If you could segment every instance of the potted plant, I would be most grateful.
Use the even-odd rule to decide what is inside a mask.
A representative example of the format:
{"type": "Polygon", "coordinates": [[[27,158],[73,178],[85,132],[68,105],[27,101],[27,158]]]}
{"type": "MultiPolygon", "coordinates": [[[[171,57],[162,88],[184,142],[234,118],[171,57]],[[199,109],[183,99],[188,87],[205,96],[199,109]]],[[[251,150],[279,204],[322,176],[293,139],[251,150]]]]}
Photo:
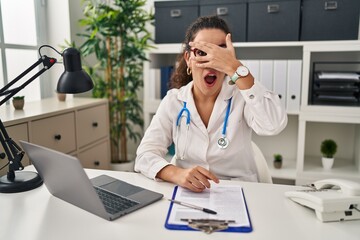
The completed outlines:
{"type": "Polygon", "coordinates": [[[61,93],[57,92],[56,95],[57,93],[57,99],[62,102],[66,101],[66,93],[61,93]]]}
{"type": "Polygon", "coordinates": [[[13,97],[12,101],[13,105],[16,110],[22,110],[24,106],[25,100],[24,101],[25,96],[17,96],[13,97]]]}
{"type": "Polygon", "coordinates": [[[274,157],[273,164],[276,169],[280,169],[282,166],[282,162],[283,158],[281,154],[274,154],[273,157],[274,157]]]}
{"type": "Polygon", "coordinates": [[[149,43],[152,42],[151,34],[148,29],[148,25],[154,21],[154,14],[145,10],[146,0],[129,0],[97,1],[85,0],[84,18],[80,20],[80,25],[85,27],[85,32],[77,35],[84,37],[86,41],[80,46],[80,50],[84,56],[94,54],[98,63],[92,66],[88,66],[88,70],[94,82],[93,97],[98,98],[107,98],[109,102],[109,111],[111,147],[111,155],[112,163],[127,162],[128,160],[127,147],[128,139],[132,140],[136,143],[141,138],[143,125],[142,108],[141,103],[138,97],[138,93],[143,85],[143,62],[147,60],[146,55],[146,51],[153,46],[149,43]]]}
{"type": "Polygon", "coordinates": [[[331,139],[325,139],[321,144],[321,148],[320,148],[322,155],[322,164],[324,169],[328,170],[332,168],[334,161],[334,156],[337,150],[337,145],[335,141],[331,139]]]}

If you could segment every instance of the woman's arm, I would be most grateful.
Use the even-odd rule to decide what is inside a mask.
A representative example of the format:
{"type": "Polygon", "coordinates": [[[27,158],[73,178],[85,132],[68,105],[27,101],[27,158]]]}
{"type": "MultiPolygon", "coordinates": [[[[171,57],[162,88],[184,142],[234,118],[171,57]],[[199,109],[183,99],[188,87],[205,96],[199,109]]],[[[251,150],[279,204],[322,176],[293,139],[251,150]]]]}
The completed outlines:
{"type": "Polygon", "coordinates": [[[195,192],[201,192],[205,189],[210,187],[210,180],[214,181],[215,183],[219,183],[219,179],[212,173],[206,169],[202,167],[198,166],[192,167],[194,168],[185,169],[172,165],[167,165],[157,174],[157,178],[159,178],[165,181],[171,182],[195,192]]]}

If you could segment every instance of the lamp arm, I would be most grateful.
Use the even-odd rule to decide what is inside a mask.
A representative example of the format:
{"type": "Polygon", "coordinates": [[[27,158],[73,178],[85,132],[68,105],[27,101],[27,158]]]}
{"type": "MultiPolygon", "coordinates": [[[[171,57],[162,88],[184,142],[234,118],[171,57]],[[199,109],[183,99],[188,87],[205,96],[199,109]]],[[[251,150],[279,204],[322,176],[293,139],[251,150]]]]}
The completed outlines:
{"type": "MultiPolygon", "coordinates": [[[[0,96],[6,96],[0,102],[0,106],[25,87],[42,74],[49,69],[58,61],[54,58],[50,58],[45,55],[39,58],[39,60],[32,65],[22,73],[6,85],[0,90],[0,96]],[[36,67],[43,62],[44,67],[38,72],[18,87],[9,90],[10,87],[24,77],[28,73],[36,67]]],[[[16,177],[14,171],[23,169],[23,164],[22,166],[21,161],[24,155],[24,151],[15,142],[15,141],[10,138],[1,120],[0,121],[0,142],[8,159],[9,163],[9,170],[7,174],[7,178],[11,181],[16,177]]],[[[5,158],[4,153],[0,154],[0,158],[5,158]]]]}
{"type": "MultiPolygon", "coordinates": [[[[1,120],[0,121],[0,141],[6,155],[8,159],[9,165],[9,170],[7,174],[7,178],[12,181],[15,177],[15,175],[14,171],[23,169],[23,165],[22,165],[21,161],[24,155],[24,151],[10,138],[1,120]]],[[[3,155],[2,153],[1,158],[5,158],[4,153],[3,155]]]]}
{"type": "Polygon", "coordinates": [[[0,106],[25,87],[42,74],[47,70],[51,68],[56,62],[57,60],[54,58],[50,58],[45,55],[41,57],[41,58],[22,73],[6,85],[1,89],[0,90],[0,96],[6,96],[5,98],[0,101],[0,106]],[[11,86],[17,82],[28,73],[41,63],[43,63],[44,67],[37,73],[28,80],[21,85],[21,86],[8,90],[11,86]]]}
{"type": "Polygon", "coordinates": [[[23,72],[10,82],[6,85],[0,90],[0,94],[3,95],[5,90],[6,90],[12,86],[14,84],[28,73],[37,66],[41,63],[42,63],[42,58],[41,58],[36,62],[23,72]]]}

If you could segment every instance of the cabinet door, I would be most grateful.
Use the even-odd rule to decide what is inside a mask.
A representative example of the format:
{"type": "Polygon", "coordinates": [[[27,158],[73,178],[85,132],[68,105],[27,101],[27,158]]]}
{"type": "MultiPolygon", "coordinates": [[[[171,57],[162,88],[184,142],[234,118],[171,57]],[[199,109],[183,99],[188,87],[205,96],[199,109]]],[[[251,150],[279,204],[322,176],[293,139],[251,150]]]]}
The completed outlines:
{"type": "MultiPolygon", "coordinates": [[[[10,138],[11,138],[21,147],[19,143],[19,139],[20,140],[28,141],[28,128],[27,123],[22,123],[24,124],[20,124],[6,127],[6,130],[10,138]]],[[[29,165],[29,160],[26,154],[25,154],[21,162],[23,162],[22,163],[24,167],[28,165],[29,165]]],[[[8,161],[8,159],[6,158],[4,159],[0,159],[0,168],[5,165],[8,161]]],[[[6,174],[8,170],[8,167],[6,167],[0,171],[0,176],[2,176],[6,174]]],[[[1,145],[0,148],[0,152],[4,152],[4,151],[1,145]]]]}
{"type": "Polygon", "coordinates": [[[107,118],[108,114],[108,110],[106,105],[97,106],[79,111],[77,117],[78,141],[80,148],[88,144],[107,136],[109,134],[107,118]]]}
{"type": "Polygon", "coordinates": [[[110,146],[109,145],[109,141],[104,141],[103,143],[99,143],[99,144],[93,147],[87,149],[83,151],[78,154],[78,158],[80,159],[81,163],[84,168],[107,169],[109,169],[109,165],[110,159],[109,150],[110,146]]]}
{"type": "Polygon", "coordinates": [[[31,126],[30,137],[31,142],[43,146],[65,153],[68,153],[76,150],[75,120],[75,116],[74,112],[70,112],[65,114],[33,121],[31,126]]]}

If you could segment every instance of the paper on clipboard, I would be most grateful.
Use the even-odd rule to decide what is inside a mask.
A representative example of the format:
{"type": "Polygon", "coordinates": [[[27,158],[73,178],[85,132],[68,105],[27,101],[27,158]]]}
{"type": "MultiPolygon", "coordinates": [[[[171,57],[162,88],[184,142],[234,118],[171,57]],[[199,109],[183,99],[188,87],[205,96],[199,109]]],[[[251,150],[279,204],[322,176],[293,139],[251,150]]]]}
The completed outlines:
{"type": "Polygon", "coordinates": [[[176,204],[171,203],[167,219],[165,226],[169,229],[189,230],[185,225],[188,224],[180,219],[203,219],[230,220],[234,220],[236,223],[229,223],[228,231],[250,232],[252,229],[243,191],[241,186],[227,185],[212,185],[211,189],[207,189],[201,193],[195,193],[181,187],[175,187],[174,192],[173,199],[184,202],[203,207],[208,208],[217,212],[216,215],[205,213],[201,211],[176,204]]]}

